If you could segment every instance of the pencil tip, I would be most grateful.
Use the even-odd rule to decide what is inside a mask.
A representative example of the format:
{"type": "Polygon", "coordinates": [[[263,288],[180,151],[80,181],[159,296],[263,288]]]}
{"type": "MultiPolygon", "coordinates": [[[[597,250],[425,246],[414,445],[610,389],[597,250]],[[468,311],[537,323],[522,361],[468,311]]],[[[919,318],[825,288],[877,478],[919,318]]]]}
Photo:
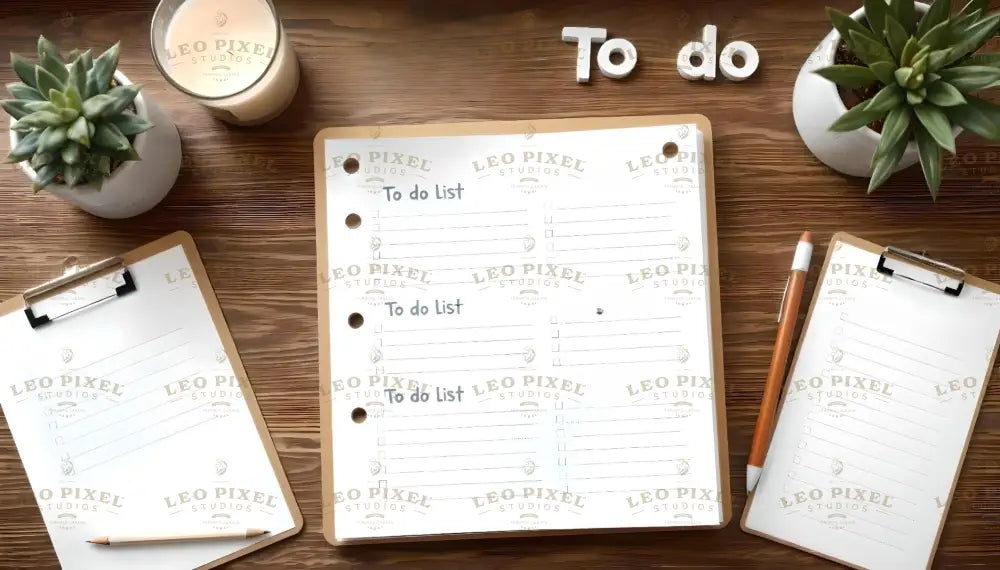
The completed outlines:
{"type": "Polygon", "coordinates": [[[812,235],[810,231],[805,231],[800,238],[799,242],[800,241],[808,243],[812,243],[812,235]]]}
{"type": "Polygon", "coordinates": [[[266,529],[247,529],[246,535],[248,538],[255,537],[267,534],[269,534],[270,531],[266,529]]]}
{"type": "Polygon", "coordinates": [[[103,545],[108,545],[109,541],[107,537],[99,537],[97,538],[91,539],[86,541],[86,542],[94,544],[103,545]]]}
{"type": "Polygon", "coordinates": [[[757,466],[752,465],[748,465],[747,468],[747,482],[746,480],[747,492],[748,494],[752,492],[755,488],[759,480],[761,474],[762,468],[757,466]]]}

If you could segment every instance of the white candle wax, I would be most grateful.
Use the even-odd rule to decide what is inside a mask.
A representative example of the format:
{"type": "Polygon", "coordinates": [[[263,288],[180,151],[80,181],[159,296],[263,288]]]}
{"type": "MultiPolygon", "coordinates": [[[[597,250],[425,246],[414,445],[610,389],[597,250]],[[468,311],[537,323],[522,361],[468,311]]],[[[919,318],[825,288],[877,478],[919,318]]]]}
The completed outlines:
{"type": "Polygon", "coordinates": [[[261,124],[277,116],[289,105],[297,89],[299,80],[298,61],[290,43],[282,29],[278,40],[280,23],[265,0],[185,0],[169,14],[160,14],[160,8],[154,19],[154,51],[161,69],[172,82],[193,96],[220,118],[239,125],[261,124]],[[156,18],[161,16],[169,18],[164,32],[158,39],[156,18]]]}

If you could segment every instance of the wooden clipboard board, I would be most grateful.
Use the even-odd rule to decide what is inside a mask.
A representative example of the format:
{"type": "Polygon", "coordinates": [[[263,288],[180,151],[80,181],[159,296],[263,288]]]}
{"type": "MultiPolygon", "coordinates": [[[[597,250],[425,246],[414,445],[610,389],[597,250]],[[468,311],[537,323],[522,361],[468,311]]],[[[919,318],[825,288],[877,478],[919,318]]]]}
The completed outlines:
{"type": "MultiPolygon", "coordinates": [[[[238,380],[241,391],[260,438],[280,486],[283,498],[288,505],[295,525],[293,529],[273,535],[241,550],[198,567],[198,570],[205,570],[216,567],[294,535],[302,530],[303,519],[282,466],[233,339],[192,236],[185,231],[178,231],[120,256],[118,264],[102,263],[106,268],[83,275],[75,275],[62,286],[51,290],[46,294],[55,294],[60,289],[79,283],[87,278],[95,278],[119,266],[128,266],[178,246],[182,247],[229,361],[238,380]]],[[[21,294],[0,303],[0,316],[26,309],[25,295],[21,294]]]]}
{"type": "MultiPolygon", "coordinates": [[[[824,262],[819,271],[820,281],[815,288],[811,304],[799,336],[799,344],[788,370],[794,371],[801,351],[801,342],[809,328],[815,307],[820,298],[822,277],[826,274],[837,243],[844,243],[874,254],[882,254],[887,248],[844,232],[837,232],[831,239],[824,262]]],[[[762,532],[747,528],[746,521],[755,496],[755,492],[750,492],[740,522],[741,529],[747,533],[763,537],[773,541],[846,566],[863,570],[863,568],[840,559],[792,543],[762,532]]],[[[967,434],[961,459],[950,488],[947,499],[944,504],[941,520],[931,551],[928,568],[930,568],[947,520],[947,516],[962,470],[976,422],[973,422],[967,434]]],[[[1000,285],[965,273],[964,278],[965,284],[971,285],[1000,295],[1000,285]]],[[[986,378],[975,408],[974,417],[978,419],[992,372],[986,378]]],[[[989,370],[993,372],[1000,347],[999,336],[989,364],[989,370]]],[[[783,411],[786,391],[782,389],[782,397],[777,416],[778,419],[783,411]]]]}
{"type": "Polygon", "coordinates": [[[329,323],[330,293],[321,279],[318,284],[319,337],[322,481],[322,511],[324,536],[331,545],[510,537],[709,529],[726,527],[732,516],[723,360],[721,314],[714,178],[713,138],[711,122],[703,115],[688,114],[684,115],[667,115],[468,122],[462,123],[339,127],[322,129],[314,139],[317,253],[318,275],[323,276],[329,273],[328,226],[332,222],[326,218],[328,195],[324,142],[328,139],[357,139],[441,137],[452,137],[474,135],[515,135],[687,124],[695,124],[704,136],[705,192],[709,270],[708,289],[710,295],[715,405],[722,518],[721,524],[712,526],[670,527],[644,527],[620,529],[509,531],[363,539],[355,539],[345,542],[336,540],[334,521],[333,441],[331,428],[332,408],[330,399],[331,365],[329,353],[331,334],[329,323]]]}

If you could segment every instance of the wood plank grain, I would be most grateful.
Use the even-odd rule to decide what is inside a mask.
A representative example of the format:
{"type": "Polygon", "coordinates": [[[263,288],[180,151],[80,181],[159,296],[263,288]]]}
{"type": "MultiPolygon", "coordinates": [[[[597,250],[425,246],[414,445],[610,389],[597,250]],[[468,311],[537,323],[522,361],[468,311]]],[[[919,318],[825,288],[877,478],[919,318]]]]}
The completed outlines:
{"type": "MultiPolygon", "coordinates": [[[[148,214],[126,221],[97,220],[46,194],[32,195],[19,172],[7,164],[0,169],[0,299],[56,275],[69,256],[88,262],[121,252],[181,228],[194,234],[308,524],[301,535],[231,564],[233,568],[313,568],[335,566],[442,568],[650,567],[655,565],[831,567],[830,563],[741,532],[735,523],[720,531],[457,542],[333,549],[322,540],[321,527],[312,137],[326,126],[699,112],[713,121],[729,433],[735,513],[743,508],[743,469],[774,336],[774,321],[795,239],[805,228],[814,232],[821,256],[832,233],[841,230],[940,256],[987,279],[1000,281],[1000,148],[969,133],[960,138],[958,155],[948,158],[939,202],[929,200],[918,167],[900,174],[871,197],[864,194],[865,181],[839,176],[816,161],[799,140],[791,116],[791,89],[800,65],[829,28],[822,6],[850,10],[861,2],[842,0],[712,0],[529,1],[403,0],[347,1],[277,0],[278,7],[301,62],[304,79],[291,108],[275,122],[253,129],[237,129],[212,120],[206,111],[168,86],[151,61],[147,29],[156,2],[150,0],[6,0],[0,4],[0,51],[31,52],[39,32],[66,47],[101,47],[122,40],[122,69],[169,112],[181,131],[185,154],[180,180],[163,204],[148,214]],[[677,51],[707,23],[718,25],[720,43],[746,39],[760,51],[761,69],[747,82],[692,83],[679,78],[674,63],[677,51]],[[628,81],[611,81],[594,72],[589,86],[574,84],[574,48],[558,39],[564,25],[599,25],[637,45],[641,62],[628,81]]],[[[934,566],[1000,565],[1000,380],[990,386],[934,566]]],[[[0,568],[58,568],[5,421],[0,426],[0,568]]],[[[0,79],[16,80],[4,64],[0,79]]]]}

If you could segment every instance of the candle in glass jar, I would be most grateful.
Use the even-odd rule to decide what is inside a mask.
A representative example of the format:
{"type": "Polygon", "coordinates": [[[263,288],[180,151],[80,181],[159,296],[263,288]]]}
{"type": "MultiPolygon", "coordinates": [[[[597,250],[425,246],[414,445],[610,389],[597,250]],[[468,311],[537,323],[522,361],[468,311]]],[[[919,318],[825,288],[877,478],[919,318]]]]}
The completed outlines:
{"type": "Polygon", "coordinates": [[[298,87],[299,73],[298,61],[270,0],[162,0],[154,14],[151,34],[154,57],[161,72],[173,85],[194,98],[223,120],[240,125],[260,124],[276,117],[290,104],[298,87]]]}

